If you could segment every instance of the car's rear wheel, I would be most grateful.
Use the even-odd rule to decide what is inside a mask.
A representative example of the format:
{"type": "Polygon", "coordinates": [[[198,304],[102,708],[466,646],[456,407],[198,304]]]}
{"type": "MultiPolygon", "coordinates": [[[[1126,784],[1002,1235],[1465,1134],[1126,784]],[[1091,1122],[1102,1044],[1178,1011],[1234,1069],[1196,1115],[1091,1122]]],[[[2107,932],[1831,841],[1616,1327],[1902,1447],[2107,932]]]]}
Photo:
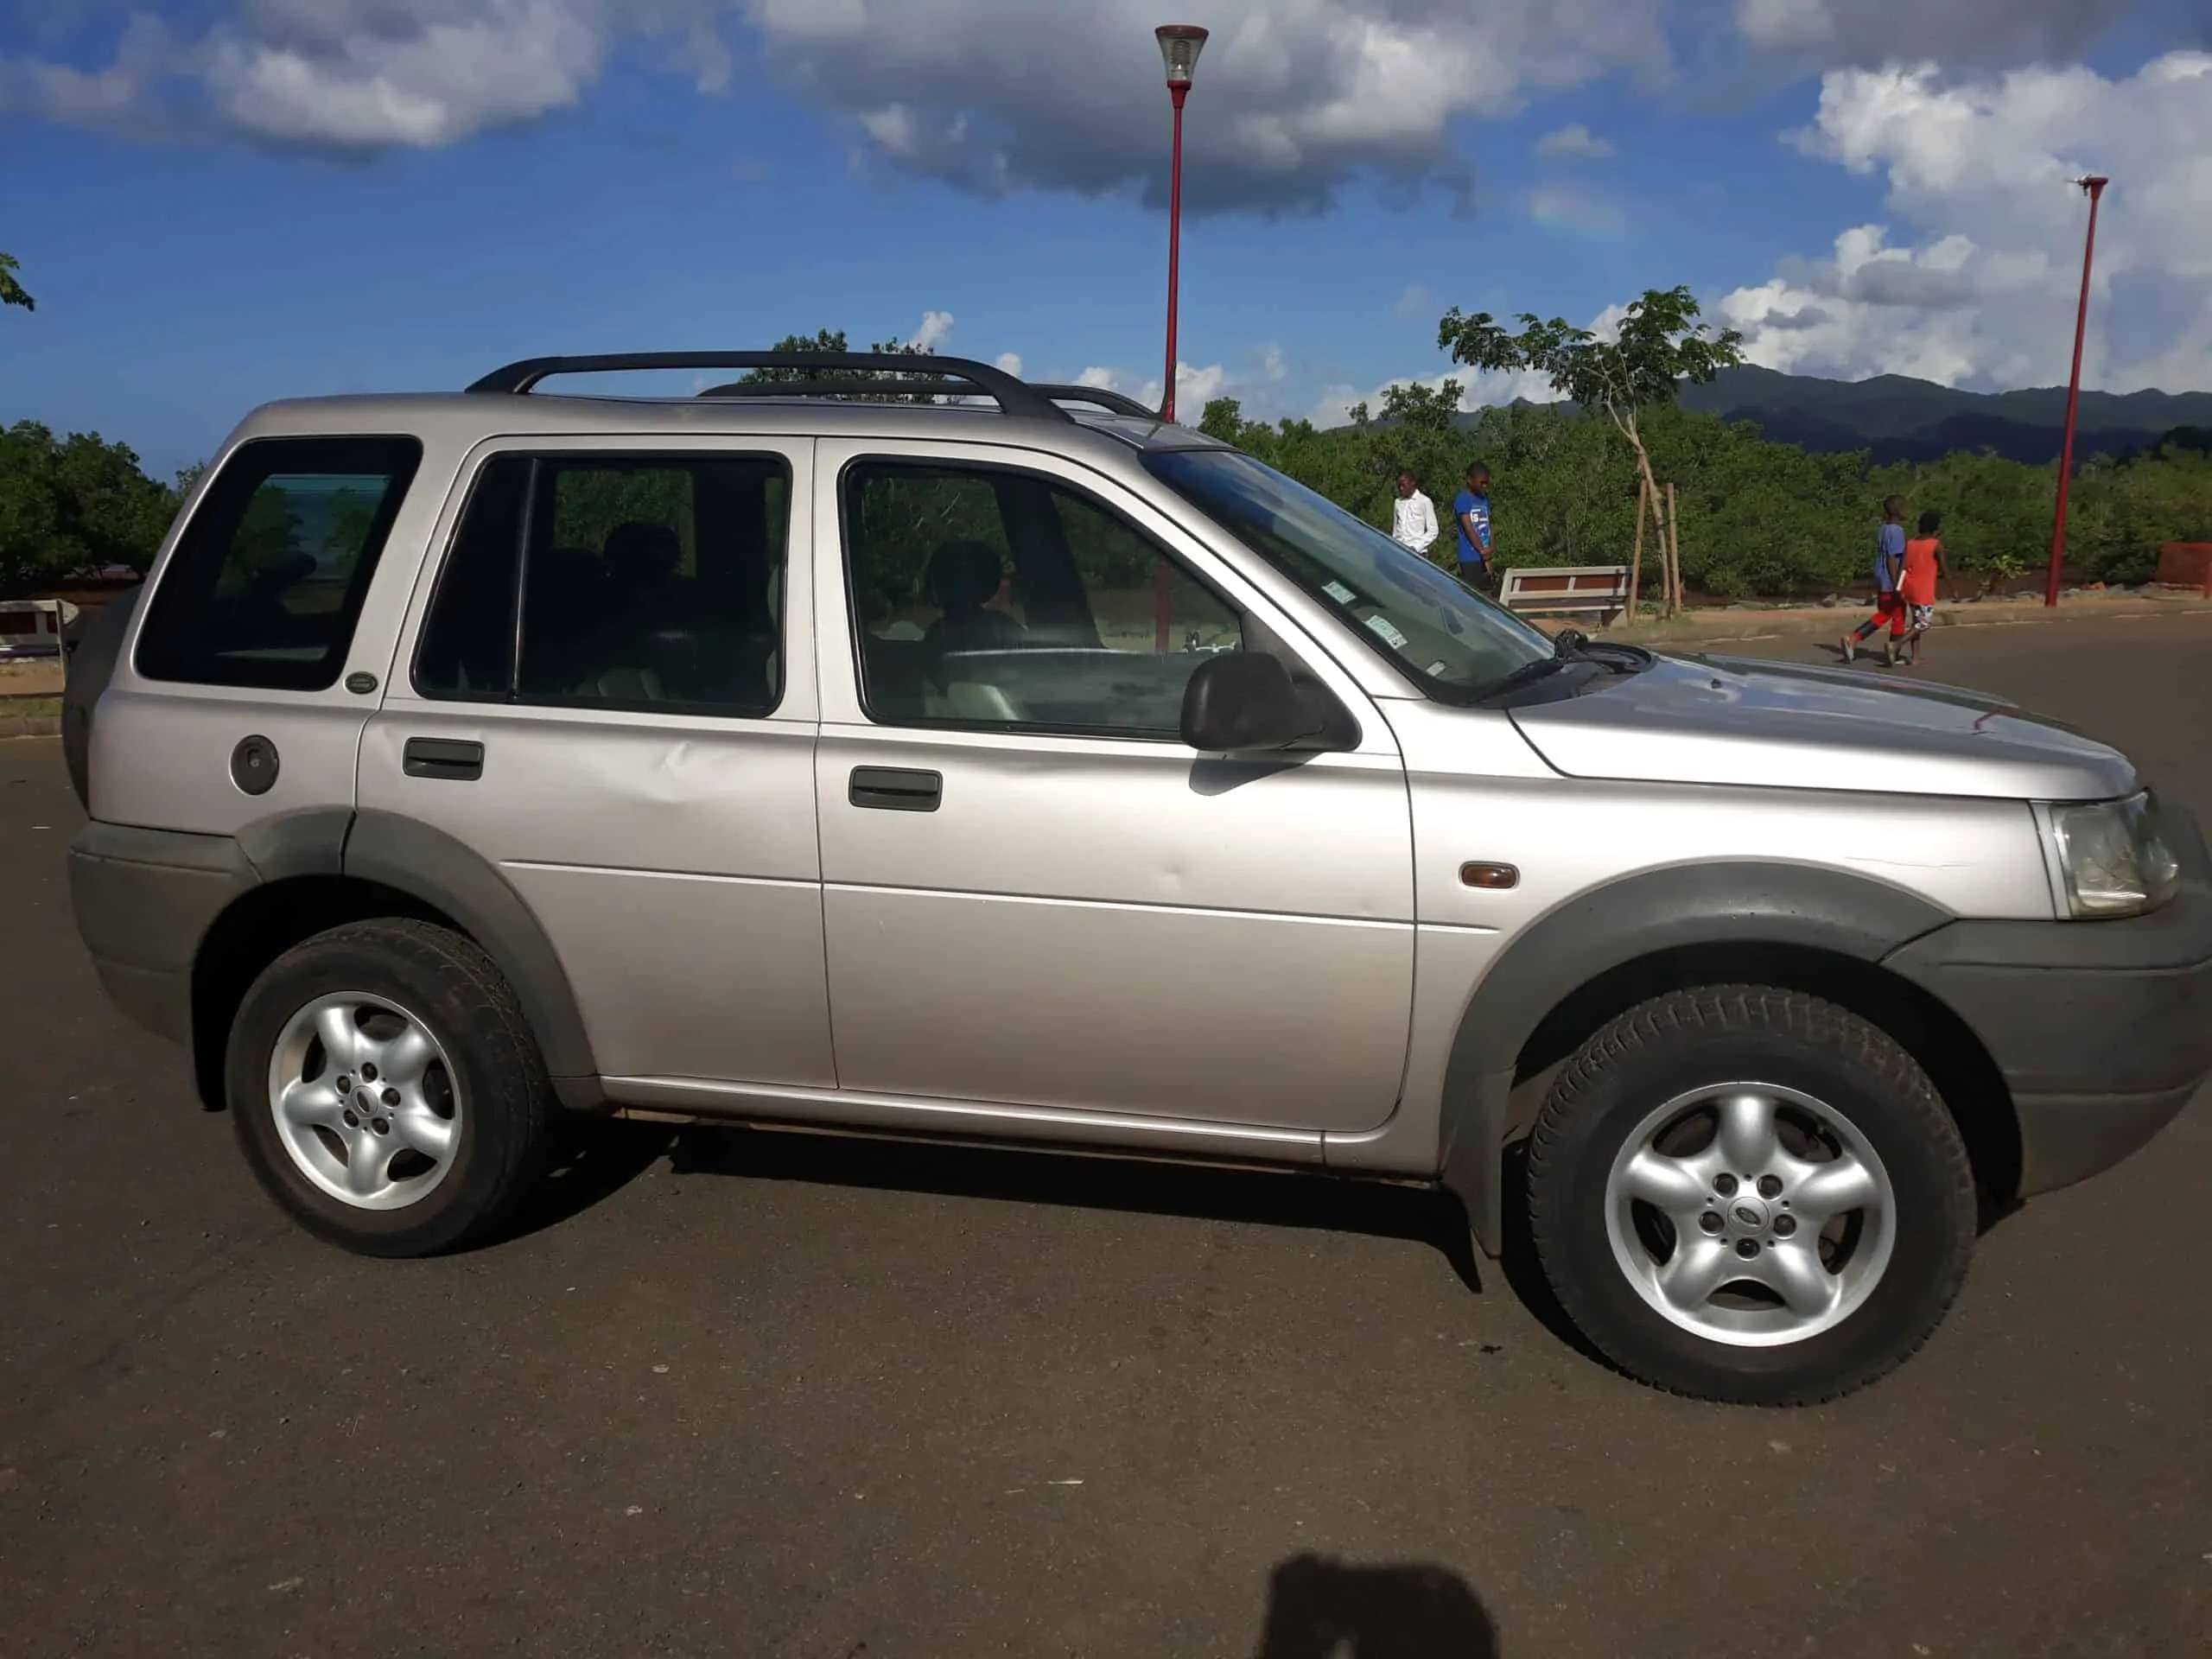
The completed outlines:
{"type": "Polygon", "coordinates": [[[234,1020],[226,1059],[226,1093],[241,1146],[257,1179],[283,1207],[317,1235],[364,1254],[407,1257],[451,1249],[488,1236],[507,1221],[541,1166],[551,1103],[543,1062],[511,988],[484,952],[453,931],[412,921],[383,920],[341,927],[308,939],[271,963],[246,994],[234,1020]]]}
{"type": "Polygon", "coordinates": [[[1529,1147],[1529,1199],[1535,1252],[1564,1311],[1594,1346],[1630,1375],[1683,1394],[1751,1404],[1808,1404],[1858,1389],[1908,1357],[1941,1320],[1965,1275],[1976,1224],[1974,1181],[1958,1129],[1923,1071],[1899,1046],[1866,1020],[1810,995],[1768,988],[1719,986],[1676,992],[1631,1009],[1591,1039],[1559,1073],[1529,1147]]]}

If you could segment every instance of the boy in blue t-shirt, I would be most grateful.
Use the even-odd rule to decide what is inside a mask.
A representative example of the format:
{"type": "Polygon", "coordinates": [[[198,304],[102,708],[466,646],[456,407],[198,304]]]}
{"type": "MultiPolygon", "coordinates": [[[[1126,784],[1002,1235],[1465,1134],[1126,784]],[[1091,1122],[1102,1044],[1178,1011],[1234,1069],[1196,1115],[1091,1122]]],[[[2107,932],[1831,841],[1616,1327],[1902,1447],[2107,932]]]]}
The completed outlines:
{"type": "Polygon", "coordinates": [[[1886,626],[1890,631],[1885,651],[1885,665],[1893,666],[1907,633],[1907,609],[1899,587],[1905,565],[1907,537],[1904,527],[1909,507],[1904,497],[1893,495],[1883,500],[1884,520],[1878,531],[1873,570],[1876,607],[1875,613],[1841,639],[1841,653],[1845,663],[1853,662],[1859,646],[1886,626]]]}
{"type": "Polygon", "coordinates": [[[1465,474],[1466,486],[1456,498],[1454,506],[1458,529],[1458,556],[1461,580],[1480,590],[1487,590],[1490,584],[1490,561],[1492,545],[1490,470],[1480,462],[1470,465],[1465,474]]]}

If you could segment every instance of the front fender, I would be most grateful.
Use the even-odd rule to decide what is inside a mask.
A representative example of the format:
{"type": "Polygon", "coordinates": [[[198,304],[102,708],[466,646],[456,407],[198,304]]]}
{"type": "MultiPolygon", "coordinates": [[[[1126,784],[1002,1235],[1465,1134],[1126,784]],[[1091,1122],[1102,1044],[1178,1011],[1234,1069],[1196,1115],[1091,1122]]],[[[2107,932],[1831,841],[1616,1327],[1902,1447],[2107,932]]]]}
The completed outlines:
{"type": "Polygon", "coordinates": [[[1529,925],[1494,960],[1469,995],[1447,1066],[1440,1127],[1441,1179],[1460,1198],[1481,1247],[1495,1256],[1503,1248],[1504,1212],[1503,1152],[1514,1117],[1512,1090],[1522,1077],[1530,1041],[1567,999],[1609,974],[1671,950],[1730,946],[1796,948],[1876,963],[1891,952],[1954,919],[1951,912],[1910,893],[1861,875],[1780,861],[1727,860],[1646,871],[1577,893],[1529,925]]]}

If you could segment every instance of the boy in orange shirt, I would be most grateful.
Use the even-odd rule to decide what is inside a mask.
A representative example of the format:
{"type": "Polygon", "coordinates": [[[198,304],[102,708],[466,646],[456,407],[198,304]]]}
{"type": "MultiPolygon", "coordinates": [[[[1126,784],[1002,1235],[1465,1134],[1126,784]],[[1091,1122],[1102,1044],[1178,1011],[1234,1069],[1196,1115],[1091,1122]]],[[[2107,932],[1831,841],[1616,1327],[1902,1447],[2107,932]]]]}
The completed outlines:
{"type": "Polygon", "coordinates": [[[1940,514],[1932,510],[1920,515],[1917,536],[1906,541],[1902,572],[1897,583],[1898,601],[1905,607],[1908,626],[1906,665],[1917,666],[1923,637],[1935,623],[1938,575],[1948,577],[1939,537],[1940,514]]]}

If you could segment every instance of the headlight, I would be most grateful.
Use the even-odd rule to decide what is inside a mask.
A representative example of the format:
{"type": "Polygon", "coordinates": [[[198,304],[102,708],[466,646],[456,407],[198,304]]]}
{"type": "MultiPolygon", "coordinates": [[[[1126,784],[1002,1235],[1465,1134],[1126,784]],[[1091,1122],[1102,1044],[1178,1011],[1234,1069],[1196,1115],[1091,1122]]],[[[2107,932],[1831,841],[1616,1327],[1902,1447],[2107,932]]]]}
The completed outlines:
{"type": "Polygon", "coordinates": [[[2179,862],[2161,835],[2155,799],[2146,791],[2126,800],[2084,804],[2052,804],[2041,810],[2055,880],[2072,917],[2078,918],[2125,917],[2153,910],[2172,898],[2179,885],[2179,862]]]}

